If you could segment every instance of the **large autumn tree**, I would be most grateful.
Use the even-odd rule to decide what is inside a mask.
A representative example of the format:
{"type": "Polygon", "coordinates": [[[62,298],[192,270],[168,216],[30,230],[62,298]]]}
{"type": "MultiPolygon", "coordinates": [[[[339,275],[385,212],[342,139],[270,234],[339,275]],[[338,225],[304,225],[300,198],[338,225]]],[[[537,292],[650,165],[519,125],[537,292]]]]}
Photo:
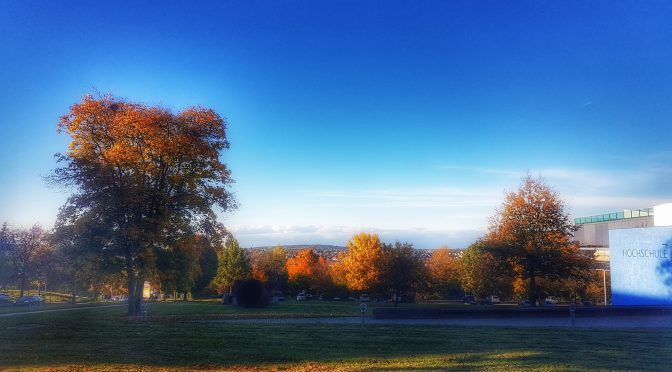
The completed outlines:
{"type": "Polygon", "coordinates": [[[224,211],[235,206],[228,187],[231,182],[229,169],[220,160],[221,152],[229,147],[225,131],[225,121],[213,110],[200,107],[190,107],[176,114],[165,108],[149,106],[106,95],[101,97],[86,96],[70,108],[70,112],[62,117],[58,125],[59,132],[68,134],[72,139],[66,153],[57,155],[60,166],[50,178],[55,183],[71,187],[73,192],[62,209],[60,216],[62,225],[75,224],[105,226],[105,230],[97,238],[96,253],[107,258],[121,260],[128,280],[128,314],[135,314],[139,312],[144,280],[155,270],[156,250],[170,250],[173,243],[180,240],[180,235],[191,235],[213,226],[215,218],[214,207],[224,211]]]}
{"type": "Polygon", "coordinates": [[[531,304],[536,304],[539,292],[538,283],[539,279],[551,281],[564,279],[583,274],[591,263],[591,259],[581,253],[577,244],[571,242],[574,227],[566,211],[565,205],[557,193],[540,178],[533,178],[528,174],[517,191],[507,193],[501,209],[493,218],[484,243],[496,258],[506,260],[518,279],[524,281],[528,287],[527,293],[531,304]]]}

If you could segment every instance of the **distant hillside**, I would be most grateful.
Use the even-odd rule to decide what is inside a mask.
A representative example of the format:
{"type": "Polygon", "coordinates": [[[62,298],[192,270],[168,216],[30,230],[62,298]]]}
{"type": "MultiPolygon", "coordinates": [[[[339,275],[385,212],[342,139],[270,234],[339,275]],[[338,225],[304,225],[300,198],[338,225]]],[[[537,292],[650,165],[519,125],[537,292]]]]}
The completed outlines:
{"type": "MultiPolygon", "coordinates": [[[[339,253],[346,250],[347,248],[343,246],[328,245],[320,244],[313,245],[279,245],[288,252],[288,257],[294,257],[301,249],[311,248],[318,254],[324,257],[329,261],[336,261],[339,253]]],[[[434,249],[418,249],[416,250],[424,261],[428,260],[434,251],[434,249]]],[[[260,246],[256,247],[251,247],[247,249],[252,252],[263,250],[269,250],[274,248],[277,246],[260,246]]],[[[464,249],[452,249],[453,255],[458,258],[462,256],[464,249]]]]}
{"type": "MultiPolygon", "coordinates": [[[[287,251],[288,259],[296,256],[300,250],[304,249],[309,248],[313,249],[317,254],[323,257],[328,261],[336,261],[338,256],[340,252],[344,251],[347,248],[342,246],[326,245],[317,244],[313,245],[283,245],[279,246],[287,251]]],[[[256,251],[269,250],[274,248],[277,246],[261,246],[259,247],[254,247],[248,248],[249,252],[253,253],[256,251]]]]}
{"type": "MultiPolygon", "coordinates": [[[[281,245],[282,248],[288,251],[297,251],[302,249],[311,248],[317,251],[336,251],[345,250],[347,247],[331,245],[316,244],[314,245],[281,245]]],[[[258,247],[253,247],[247,248],[253,250],[266,250],[271,249],[277,246],[260,246],[258,247]]]]}

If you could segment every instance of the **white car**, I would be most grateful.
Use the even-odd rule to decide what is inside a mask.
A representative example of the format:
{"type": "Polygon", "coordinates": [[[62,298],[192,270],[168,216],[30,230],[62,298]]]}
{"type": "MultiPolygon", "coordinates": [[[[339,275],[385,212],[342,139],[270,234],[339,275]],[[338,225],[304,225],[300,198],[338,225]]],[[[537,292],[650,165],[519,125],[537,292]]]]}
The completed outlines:
{"type": "Polygon", "coordinates": [[[297,301],[305,301],[306,299],[306,295],[304,294],[298,294],[296,298],[297,301]]]}
{"type": "Polygon", "coordinates": [[[544,304],[547,305],[554,305],[558,303],[559,301],[560,300],[556,297],[552,296],[548,296],[544,301],[544,304]]]}

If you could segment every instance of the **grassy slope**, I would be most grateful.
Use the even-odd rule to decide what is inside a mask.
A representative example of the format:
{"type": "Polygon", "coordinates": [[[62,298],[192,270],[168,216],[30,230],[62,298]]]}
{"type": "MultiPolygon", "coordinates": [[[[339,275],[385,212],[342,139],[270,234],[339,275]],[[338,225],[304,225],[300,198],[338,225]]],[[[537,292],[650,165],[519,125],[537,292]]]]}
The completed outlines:
{"type": "MultiPolygon", "coordinates": [[[[672,343],[672,330],[521,329],[485,327],[440,327],[418,326],[238,324],[202,323],[165,321],[164,316],[175,315],[184,316],[207,308],[214,312],[224,308],[231,317],[250,316],[252,312],[210,303],[188,304],[155,304],[152,312],[162,316],[147,322],[129,321],[123,314],[124,308],[83,309],[71,312],[32,314],[0,319],[0,367],[42,369],[46,367],[93,369],[146,368],[240,368],[352,370],[356,369],[379,370],[421,368],[426,369],[493,369],[592,370],[596,368],[630,370],[664,370],[672,364],[672,355],[669,348],[672,343]]],[[[256,311],[258,315],[296,311],[296,302],[256,311]]]]}

